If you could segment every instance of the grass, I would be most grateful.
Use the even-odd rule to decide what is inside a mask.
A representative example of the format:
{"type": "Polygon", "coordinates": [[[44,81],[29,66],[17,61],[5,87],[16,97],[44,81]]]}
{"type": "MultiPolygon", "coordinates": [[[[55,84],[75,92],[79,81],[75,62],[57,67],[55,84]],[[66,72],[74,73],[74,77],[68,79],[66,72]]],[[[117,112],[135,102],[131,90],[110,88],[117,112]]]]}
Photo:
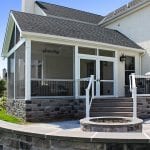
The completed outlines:
{"type": "Polygon", "coordinates": [[[6,108],[6,97],[1,97],[0,100],[0,120],[1,120],[12,123],[19,124],[23,124],[26,122],[24,120],[16,117],[7,113],[6,108]]]}
{"type": "Polygon", "coordinates": [[[6,110],[2,109],[0,111],[0,120],[1,120],[12,123],[19,124],[24,124],[25,123],[24,120],[11,115],[7,114],[6,110]]]}

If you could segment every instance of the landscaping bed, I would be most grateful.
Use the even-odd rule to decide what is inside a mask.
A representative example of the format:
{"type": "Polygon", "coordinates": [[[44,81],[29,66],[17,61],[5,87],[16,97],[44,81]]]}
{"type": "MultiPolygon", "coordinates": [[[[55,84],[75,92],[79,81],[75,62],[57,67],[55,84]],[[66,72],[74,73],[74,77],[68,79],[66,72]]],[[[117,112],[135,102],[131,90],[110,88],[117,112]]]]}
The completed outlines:
{"type": "Polygon", "coordinates": [[[24,124],[26,122],[24,120],[11,115],[7,113],[6,108],[6,97],[1,97],[0,100],[0,120],[6,121],[12,123],[20,124],[24,124]]]}

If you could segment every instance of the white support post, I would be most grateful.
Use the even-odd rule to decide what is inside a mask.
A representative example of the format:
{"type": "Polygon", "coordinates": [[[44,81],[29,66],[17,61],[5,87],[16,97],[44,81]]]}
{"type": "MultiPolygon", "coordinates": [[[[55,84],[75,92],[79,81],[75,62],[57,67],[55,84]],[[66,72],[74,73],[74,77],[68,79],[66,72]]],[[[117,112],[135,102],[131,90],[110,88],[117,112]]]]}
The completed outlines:
{"type": "Polygon", "coordinates": [[[31,98],[31,40],[26,40],[25,45],[25,100],[30,100],[31,98]]]}
{"type": "Polygon", "coordinates": [[[79,95],[78,90],[79,92],[78,88],[79,90],[78,84],[79,86],[78,82],[79,76],[79,70],[78,57],[78,47],[76,44],[75,49],[75,59],[74,57],[75,61],[75,73],[74,71],[75,75],[75,97],[76,99],[79,95]]]}
{"type": "Polygon", "coordinates": [[[86,89],[86,118],[89,118],[89,106],[90,108],[89,103],[89,89],[86,89]]]}

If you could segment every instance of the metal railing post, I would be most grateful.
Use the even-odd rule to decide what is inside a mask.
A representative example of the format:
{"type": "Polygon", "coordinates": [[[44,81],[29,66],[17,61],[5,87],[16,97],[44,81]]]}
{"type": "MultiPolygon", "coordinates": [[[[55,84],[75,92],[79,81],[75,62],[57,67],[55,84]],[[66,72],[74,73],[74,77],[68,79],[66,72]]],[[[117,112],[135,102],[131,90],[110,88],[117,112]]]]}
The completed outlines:
{"type": "Polygon", "coordinates": [[[135,79],[135,75],[134,72],[131,76],[132,87],[131,85],[132,89],[132,93],[133,103],[133,119],[137,118],[137,89],[135,79]]]}
{"type": "Polygon", "coordinates": [[[89,89],[86,89],[86,118],[89,118],[89,104],[90,106],[89,101],[89,89]]]}
{"type": "Polygon", "coordinates": [[[92,98],[94,98],[94,75],[91,75],[92,81],[92,98]]]}

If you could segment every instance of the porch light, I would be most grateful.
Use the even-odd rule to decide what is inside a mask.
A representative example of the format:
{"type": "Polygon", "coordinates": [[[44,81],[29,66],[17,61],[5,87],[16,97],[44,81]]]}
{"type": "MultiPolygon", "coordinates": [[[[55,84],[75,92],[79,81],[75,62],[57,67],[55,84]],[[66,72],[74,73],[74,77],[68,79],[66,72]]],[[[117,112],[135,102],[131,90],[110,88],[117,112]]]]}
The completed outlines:
{"type": "Polygon", "coordinates": [[[122,62],[126,60],[126,55],[122,54],[120,57],[120,61],[122,62]]]}

